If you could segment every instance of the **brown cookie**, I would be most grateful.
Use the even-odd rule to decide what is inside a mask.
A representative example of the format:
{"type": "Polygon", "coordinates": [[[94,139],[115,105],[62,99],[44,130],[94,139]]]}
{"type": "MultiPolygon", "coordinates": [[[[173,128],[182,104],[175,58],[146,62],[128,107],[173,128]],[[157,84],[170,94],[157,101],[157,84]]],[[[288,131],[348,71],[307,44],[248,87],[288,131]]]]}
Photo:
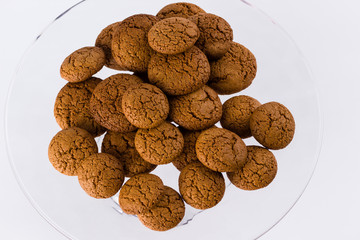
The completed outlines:
{"type": "Polygon", "coordinates": [[[200,30],[200,36],[196,44],[210,59],[217,59],[221,57],[230,49],[233,38],[233,31],[231,27],[227,21],[220,17],[213,14],[207,13],[200,13],[188,18],[192,21],[197,25],[200,30]]]}
{"type": "Polygon", "coordinates": [[[290,111],[283,105],[279,103],[275,102],[270,102],[260,106],[255,110],[250,119],[250,126],[251,132],[255,139],[262,145],[267,148],[276,150],[284,148],[292,141],[295,131],[295,121],[290,111]]]}
{"type": "Polygon", "coordinates": [[[199,130],[209,128],[221,119],[222,111],[222,105],[220,100],[216,92],[207,86],[203,86],[203,87],[196,91],[187,95],[179,96],[169,99],[170,107],[170,111],[169,116],[173,121],[186,129],[191,130],[199,130]]]}
{"type": "Polygon", "coordinates": [[[220,121],[223,128],[230,130],[238,135],[242,138],[247,138],[252,136],[250,128],[250,118],[255,109],[261,105],[261,103],[255,99],[248,96],[243,95],[239,96],[233,97],[226,101],[223,105],[223,112],[222,117],[220,121]]]}
{"type": "Polygon", "coordinates": [[[193,47],[182,53],[174,55],[167,55],[158,53],[153,55],[149,63],[148,72],[149,81],[161,89],[167,94],[172,95],[182,95],[190,93],[198,89],[208,81],[210,74],[210,66],[205,54],[196,47],[193,47]]]}
{"type": "Polygon", "coordinates": [[[104,52],[101,48],[97,47],[84,47],[79,49],[72,53],[67,57],[66,57],[61,66],[60,70],[60,74],[62,78],[70,82],[79,82],[84,81],[89,78],[96,73],[101,70],[104,65],[106,61],[106,57],[104,52]]]}
{"type": "Polygon", "coordinates": [[[121,208],[126,214],[130,214],[134,215],[142,213],[148,209],[154,206],[159,200],[165,188],[162,181],[158,176],[151,174],[139,174],[132,177],[124,184],[120,191],[119,198],[119,204],[121,208]]]}
{"type": "Polygon", "coordinates": [[[227,173],[229,180],[237,187],[244,190],[254,190],[266,187],[272,182],[276,175],[277,171],[277,162],[275,156],[268,150],[264,148],[256,146],[247,146],[248,154],[246,163],[243,168],[236,172],[231,172],[227,173]]]}
{"type": "Polygon", "coordinates": [[[48,151],[48,156],[51,163],[57,171],[66,175],[71,176],[77,176],[79,167],[84,159],[93,154],[98,152],[98,148],[96,143],[94,139],[91,134],[84,130],[76,127],[71,127],[61,131],[56,134],[52,139],[49,146],[48,151]]]}
{"type": "Polygon", "coordinates": [[[175,227],[180,223],[183,218],[185,214],[185,205],[180,195],[173,189],[169,187],[165,186],[164,191],[159,201],[151,208],[141,214],[138,215],[139,220],[148,228],[157,231],[165,231],[175,227]]]}
{"type": "Polygon", "coordinates": [[[165,94],[157,87],[146,83],[144,83],[128,89],[124,94],[122,100],[122,109],[125,116],[130,123],[139,128],[152,128],[157,126],[163,122],[167,118],[169,111],[169,105],[168,100],[165,94]]]}
{"type": "Polygon", "coordinates": [[[121,22],[116,22],[114,23],[109,25],[101,31],[96,40],[95,45],[97,47],[98,47],[102,48],[106,56],[106,61],[105,66],[117,70],[125,70],[127,69],[123,66],[118,64],[115,60],[112,55],[112,48],[111,50],[112,40],[113,36],[119,26],[120,26],[121,22]]]}
{"type": "Polygon", "coordinates": [[[94,137],[102,135],[107,129],[104,128],[95,121],[90,112],[90,100],[92,93],[95,88],[101,81],[101,79],[95,78],[93,77],[79,83],[68,83],[61,89],[56,98],[54,109],[54,115],[57,122],[62,129],[65,129],[71,127],[78,127],[83,129],[91,133],[94,137]]]}
{"type": "Polygon", "coordinates": [[[186,203],[197,209],[207,209],[213,207],[219,203],[223,197],[225,192],[225,181],[223,176],[221,172],[216,172],[206,167],[199,162],[195,163],[188,164],[181,172],[178,181],[180,193],[186,203]]]}
{"type": "Polygon", "coordinates": [[[135,86],[142,83],[141,79],[133,75],[127,74],[117,74],[112,76],[111,76],[100,83],[98,85],[93,92],[90,102],[90,110],[94,118],[99,124],[108,129],[112,131],[119,132],[130,132],[136,130],[136,127],[131,124],[126,118],[122,111],[122,97],[128,88],[135,86]]]}
{"type": "Polygon", "coordinates": [[[170,163],[174,159],[179,156],[182,151],[184,143],[184,140],[180,130],[171,124],[165,121],[157,127],[150,129],[139,129],[136,134],[135,139],[135,145],[136,149],[142,158],[150,163],[158,165],[170,163]]]}
{"type": "Polygon", "coordinates": [[[199,161],[196,154],[195,147],[196,141],[198,137],[201,133],[201,131],[190,131],[183,128],[179,128],[183,136],[184,140],[184,145],[182,153],[176,158],[172,161],[172,164],[180,171],[186,166],[191,163],[195,162],[199,162],[199,161]]]}
{"type": "Polygon", "coordinates": [[[157,165],[154,165],[142,159],[136,150],[134,141],[136,132],[122,133],[116,133],[108,130],[103,140],[102,145],[101,151],[112,155],[118,158],[124,165],[124,173],[126,177],[131,177],[138,174],[143,173],[148,173],[155,169],[157,165]]]}
{"type": "Polygon", "coordinates": [[[156,17],[151,15],[141,14],[137,14],[139,15],[134,15],[123,20],[118,29],[113,35],[112,46],[112,53],[115,60],[119,65],[123,66],[127,69],[131,71],[138,72],[143,72],[147,71],[147,67],[151,57],[154,51],[149,45],[147,36],[148,32],[153,25],[158,21],[156,17]]]}
{"type": "Polygon", "coordinates": [[[177,54],[185,51],[192,47],[198,39],[200,35],[200,31],[195,23],[187,19],[178,17],[171,17],[163,20],[155,24],[150,30],[148,34],[148,39],[150,47],[156,51],[165,54],[177,54]]]}
{"type": "Polygon", "coordinates": [[[199,161],[207,167],[215,171],[222,172],[233,172],[239,170],[245,163],[247,155],[247,151],[246,146],[242,139],[234,133],[228,130],[220,128],[210,128],[210,129],[203,131],[198,138],[196,144],[196,151],[199,161]]]}
{"type": "Polygon", "coordinates": [[[191,16],[195,15],[199,13],[205,13],[205,11],[198,6],[194,4],[190,3],[180,2],[179,3],[175,3],[167,5],[160,10],[157,14],[156,16],[161,20],[167,18],[174,17],[178,17],[187,18],[191,16]]]}
{"type": "Polygon", "coordinates": [[[233,42],[232,41],[230,50],[221,58],[217,60],[210,63],[211,67],[211,72],[210,79],[208,85],[220,94],[232,94],[240,91],[250,86],[252,82],[256,75],[257,69],[257,65],[255,56],[246,48],[240,44],[233,42]]]}
{"type": "Polygon", "coordinates": [[[78,173],[78,180],[80,184],[84,191],[90,196],[96,198],[108,198],[116,194],[120,189],[124,181],[124,175],[122,163],[115,157],[109,154],[103,153],[98,153],[90,156],[85,159],[82,163],[78,173]]]}

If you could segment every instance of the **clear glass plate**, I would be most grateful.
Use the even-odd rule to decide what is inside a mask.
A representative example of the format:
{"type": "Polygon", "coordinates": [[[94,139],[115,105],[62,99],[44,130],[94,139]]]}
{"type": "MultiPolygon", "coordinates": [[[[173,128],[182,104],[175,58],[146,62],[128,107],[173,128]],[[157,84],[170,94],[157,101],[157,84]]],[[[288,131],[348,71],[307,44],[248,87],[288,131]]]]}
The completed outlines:
{"type": "MultiPolygon", "coordinates": [[[[26,53],[15,74],[8,97],[5,128],[9,158],[20,186],[36,210],[57,230],[70,239],[90,240],[95,239],[140,239],[145,238],[149,240],[202,239],[254,239],[265,233],[281,220],[297,201],[305,189],[314,171],[320,150],[322,130],[321,118],[316,88],[304,58],[290,37],[275,23],[259,10],[243,1],[235,0],[223,1],[193,0],[197,4],[207,11],[224,17],[231,25],[234,31],[234,40],[246,46],[255,54],[258,64],[258,74],[252,85],[240,94],[253,96],[263,103],[270,101],[278,101],[287,106],[292,112],[296,121],[296,133],[293,141],[286,150],[274,151],[278,161],[278,175],[269,187],[255,191],[243,191],[228,184],[224,198],[216,207],[201,212],[188,208],[186,217],[180,226],[166,232],[154,232],[144,227],[135,217],[122,214],[116,202],[111,199],[101,200],[92,199],[83,192],[78,183],[76,177],[67,177],[56,172],[48,161],[47,150],[51,138],[60,130],[53,116],[53,106],[57,93],[66,82],[59,77],[59,68],[64,58],[73,51],[84,46],[94,45],[95,40],[100,31],[109,24],[123,19],[133,14],[142,13],[154,14],[165,5],[176,1],[160,0],[134,0],[130,1],[109,0],[105,1],[83,1],[63,13],[42,32],[26,53]]],[[[162,177],[165,184],[177,188],[178,171],[171,165],[158,167],[154,172],[162,177]]],[[[96,75],[104,79],[116,72],[105,68],[96,75]]],[[[256,143],[254,139],[248,139],[245,143],[252,144],[256,143]]],[[[222,102],[232,96],[221,96],[222,102]]]]}

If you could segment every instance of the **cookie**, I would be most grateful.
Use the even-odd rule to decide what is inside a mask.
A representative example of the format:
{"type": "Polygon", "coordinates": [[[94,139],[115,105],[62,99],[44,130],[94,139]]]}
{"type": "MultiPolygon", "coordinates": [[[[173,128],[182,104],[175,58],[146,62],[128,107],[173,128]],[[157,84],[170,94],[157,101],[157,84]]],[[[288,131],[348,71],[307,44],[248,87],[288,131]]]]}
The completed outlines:
{"type": "Polygon", "coordinates": [[[151,56],[155,52],[149,45],[147,35],[150,29],[158,20],[155,16],[143,14],[138,14],[127,18],[121,22],[120,26],[113,36],[112,45],[112,53],[115,60],[119,65],[124,66],[128,70],[136,72],[146,72],[151,56]]]}
{"type": "Polygon", "coordinates": [[[183,128],[179,128],[183,136],[184,140],[184,145],[182,153],[176,158],[172,161],[172,164],[180,171],[186,166],[191,163],[195,162],[199,162],[196,155],[195,147],[196,141],[198,137],[201,133],[201,131],[190,131],[183,128]]]}
{"type": "Polygon", "coordinates": [[[167,5],[160,10],[157,14],[156,16],[161,20],[166,18],[177,17],[187,18],[191,16],[195,15],[199,13],[205,13],[205,11],[198,6],[194,4],[190,3],[180,2],[179,3],[175,3],[167,5]]]}
{"type": "Polygon", "coordinates": [[[229,180],[237,187],[244,190],[255,190],[266,187],[272,182],[275,177],[277,173],[277,162],[275,156],[268,150],[264,148],[256,146],[247,146],[248,154],[246,163],[243,168],[236,172],[231,172],[227,173],[229,180]]]}
{"type": "Polygon", "coordinates": [[[250,86],[257,73],[257,65],[255,56],[245,47],[238,43],[232,42],[230,50],[221,58],[217,60],[210,63],[211,68],[211,72],[210,79],[208,85],[214,89],[217,93],[222,94],[232,94],[240,91],[250,86]]]}
{"type": "Polygon", "coordinates": [[[125,116],[130,123],[139,128],[152,128],[157,126],[163,122],[167,118],[169,111],[169,105],[168,100],[165,94],[157,87],[146,83],[144,83],[128,89],[124,94],[122,100],[122,109],[125,116]]]}
{"type": "Polygon", "coordinates": [[[169,115],[172,120],[184,128],[190,130],[198,130],[205,129],[210,127],[216,123],[221,119],[222,111],[222,105],[220,100],[216,92],[207,86],[203,86],[203,87],[196,91],[187,95],[179,96],[169,99],[170,109],[169,115]]]}
{"type": "Polygon", "coordinates": [[[223,113],[220,122],[223,128],[230,130],[238,135],[242,138],[247,138],[252,136],[250,128],[250,118],[255,109],[261,105],[261,103],[255,99],[248,96],[242,95],[240,96],[233,97],[227,100],[223,105],[223,113]]]}
{"type": "Polygon", "coordinates": [[[270,102],[260,106],[255,110],[250,119],[250,126],[251,132],[255,139],[262,145],[267,148],[276,150],[285,148],[292,141],[295,131],[295,121],[290,111],[283,105],[279,103],[275,102],[270,102]]]}
{"type": "Polygon", "coordinates": [[[60,70],[60,74],[62,78],[70,82],[80,82],[84,81],[102,69],[106,61],[106,57],[104,52],[101,48],[97,47],[84,47],[79,49],[72,53],[67,57],[66,57],[61,66],[60,70]]]}
{"type": "Polygon", "coordinates": [[[135,86],[142,83],[141,79],[133,75],[127,74],[116,74],[100,82],[93,92],[90,102],[90,110],[96,122],[97,122],[104,127],[112,131],[119,132],[130,132],[136,130],[136,127],[131,124],[126,118],[122,111],[122,97],[128,88],[135,86]]]}
{"type": "Polygon", "coordinates": [[[120,191],[119,198],[119,204],[121,208],[126,214],[130,214],[134,215],[142,213],[146,210],[154,206],[159,200],[164,190],[164,186],[162,180],[158,176],[151,174],[140,174],[132,177],[124,184],[120,191]]]}
{"type": "Polygon", "coordinates": [[[239,170],[245,163],[247,155],[247,151],[246,146],[242,139],[234,133],[228,130],[220,128],[211,128],[202,132],[198,138],[196,142],[196,153],[199,161],[207,167],[215,171],[222,172],[233,172],[239,170]]]}
{"type": "Polygon", "coordinates": [[[142,158],[150,163],[158,165],[170,163],[174,159],[179,156],[182,151],[184,143],[183,137],[179,129],[167,122],[163,122],[163,123],[156,127],[151,129],[139,129],[136,134],[135,139],[135,145],[136,149],[142,158]]]}
{"type": "Polygon", "coordinates": [[[155,24],[150,30],[148,34],[148,39],[150,47],[156,51],[165,54],[177,54],[185,51],[192,47],[198,39],[200,35],[200,31],[195,23],[187,19],[178,17],[171,17],[163,20],[155,24]]]}
{"type": "Polygon", "coordinates": [[[233,31],[231,27],[227,21],[220,17],[213,14],[207,13],[199,13],[199,14],[189,17],[189,20],[193,21],[197,25],[200,30],[200,36],[196,44],[210,59],[217,59],[221,57],[230,49],[233,38],[233,31]]]}
{"type": "Polygon", "coordinates": [[[186,166],[181,172],[179,178],[179,189],[184,201],[193,207],[197,209],[207,209],[213,207],[219,203],[223,197],[225,192],[225,182],[222,173],[213,171],[206,167],[201,163],[197,162],[198,163],[192,163],[186,166]]]}
{"type": "Polygon", "coordinates": [[[118,133],[110,131],[107,131],[104,138],[102,143],[101,152],[110,154],[118,158],[123,163],[124,167],[124,173],[126,177],[131,177],[138,174],[143,173],[148,173],[154,170],[156,166],[142,159],[136,150],[134,141],[136,132],[122,133],[118,133]]]}
{"type": "Polygon", "coordinates": [[[106,56],[106,61],[105,66],[117,70],[125,70],[127,69],[123,66],[118,64],[115,60],[112,55],[112,39],[114,34],[119,27],[121,23],[122,22],[116,22],[114,23],[109,25],[101,31],[96,40],[95,45],[97,47],[98,47],[102,48],[106,56]]]}
{"type": "Polygon", "coordinates": [[[149,63],[148,72],[149,81],[161,89],[167,94],[172,95],[181,95],[188,94],[195,91],[205,84],[209,80],[210,72],[210,65],[205,54],[196,47],[193,47],[182,53],[174,55],[167,55],[158,53],[153,55],[149,63]]]}
{"type": "Polygon", "coordinates": [[[139,220],[147,227],[152,230],[159,231],[165,231],[175,227],[180,223],[183,218],[185,214],[185,205],[180,195],[173,189],[169,187],[165,186],[164,191],[159,201],[151,208],[141,214],[138,215],[139,220]]]}
{"type": "Polygon", "coordinates": [[[72,127],[61,131],[56,134],[52,139],[49,146],[48,151],[48,156],[51,163],[56,170],[66,175],[71,176],[76,176],[80,165],[83,160],[93,154],[98,152],[98,148],[96,143],[94,139],[91,134],[84,130],[76,127],[72,127]]]}
{"type": "Polygon", "coordinates": [[[100,199],[108,198],[116,194],[120,189],[124,181],[124,175],[122,163],[115,157],[109,154],[103,153],[98,153],[86,158],[82,163],[78,173],[78,180],[80,185],[87,194],[92,197],[100,199]]]}
{"type": "Polygon", "coordinates": [[[76,83],[68,83],[61,89],[56,98],[54,109],[54,115],[57,122],[60,127],[64,129],[71,127],[78,127],[83,129],[91,133],[94,137],[102,135],[107,129],[104,128],[95,121],[90,112],[90,99],[95,88],[102,80],[97,78],[93,77],[82,82],[76,83]]]}

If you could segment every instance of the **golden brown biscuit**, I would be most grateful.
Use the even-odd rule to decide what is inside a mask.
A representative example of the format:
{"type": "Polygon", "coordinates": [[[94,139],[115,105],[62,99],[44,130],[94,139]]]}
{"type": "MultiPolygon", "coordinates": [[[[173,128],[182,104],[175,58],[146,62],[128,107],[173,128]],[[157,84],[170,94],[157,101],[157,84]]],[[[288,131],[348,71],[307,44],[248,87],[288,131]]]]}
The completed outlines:
{"type": "Polygon", "coordinates": [[[167,18],[174,17],[178,17],[187,18],[191,16],[195,15],[199,13],[205,13],[205,11],[198,6],[194,4],[190,3],[180,2],[179,3],[175,3],[167,5],[160,10],[156,16],[161,20],[167,18]]]}

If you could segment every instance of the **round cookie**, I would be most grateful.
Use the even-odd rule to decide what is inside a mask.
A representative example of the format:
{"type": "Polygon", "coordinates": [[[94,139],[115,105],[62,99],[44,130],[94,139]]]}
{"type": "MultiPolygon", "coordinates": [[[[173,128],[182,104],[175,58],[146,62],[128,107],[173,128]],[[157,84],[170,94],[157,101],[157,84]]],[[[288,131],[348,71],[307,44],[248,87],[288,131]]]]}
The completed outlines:
{"type": "Polygon", "coordinates": [[[197,25],[200,30],[200,36],[196,44],[210,59],[217,59],[221,57],[230,49],[233,38],[233,31],[231,27],[227,21],[220,17],[213,14],[207,13],[200,13],[188,18],[192,21],[197,25]]]}
{"type": "Polygon", "coordinates": [[[156,166],[142,159],[136,150],[134,141],[136,132],[122,133],[117,133],[108,130],[103,140],[102,145],[101,152],[110,154],[118,158],[124,165],[124,173],[126,177],[131,177],[138,174],[143,173],[148,173],[154,170],[156,166]]]}
{"type": "Polygon", "coordinates": [[[221,119],[222,111],[222,105],[220,100],[216,92],[207,86],[203,86],[203,87],[196,91],[187,95],[179,96],[169,99],[170,109],[169,115],[172,120],[184,128],[190,130],[198,130],[205,129],[210,127],[216,123],[221,119]]]}
{"type": "Polygon", "coordinates": [[[98,153],[90,156],[85,159],[82,163],[78,173],[78,180],[80,185],[87,194],[92,197],[100,199],[103,198],[108,198],[116,194],[120,189],[124,181],[124,175],[122,163],[115,157],[109,154],[103,153],[98,153]]]}
{"type": "Polygon", "coordinates": [[[158,176],[151,174],[138,174],[138,175],[131,177],[123,186],[120,191],[119,198],[119,204],[121,208],[126,214],[130,214],[134,215],[142,213],[146,210],[154,206],[159,200],[164,190],[164,186],[162,180],[158,176]]]}
{"type": "Polygon", "coordinates": [[[61,131],[56,134],[52,139],[49,145],[48,154],[49,160],[55,169],[61,173],[70,176],[75,176],[78,174],[78,170],[82,162],[86,158],[93,154],[98,152],[98,148],[96,143],[92,135],[86,131],[82,129],[76,127],[71,127],[61,131]]]}
{"type": "Polygon", "coordinates": [[[181,172],[179,178],[179,189],[184,201],[193,207],[197,209],[207,209],[213,207],[219,203],[223,197],[225,192],[225,181],[222,173],[213,171],[205,166],[198,162],[199,163],[192,163],[186,166],[181,172]]]}
{"type": "Polygon", "coordinates": [[[252,82],[256,75],[257,69],[257,65],[255,56],[246,48],[240,44],[233,42],[232,41],[230,50],[221,58],[217,60],[210,63],[211,69],[210,81],[209,79],[208,85],[220,94],[232,94],[240,91],[250,86],[252,82]]]}
{"type": "Polygon", "coordinates": [[[107,129],[104,128],[95,121],[90,112],[90,100],[92,93],[95,88],[102,80],[97,78],[93,77],[82,82],[76,83],[68,83],[61,89],[56,98],[54,109],[54,115],[57,122],[60,127],[64,129],[71,127],[78,127],[83,129],[91,133],[94,137],[102,135],[107,129]]]}
{"type": "Polygon", "coordinates": [[[171,17],[163,20],[155,24],[150,30],[148,34],[148,39],[150,47],[156,51],[165,54],[177,54],[185,51],[192,47],[200,36],[200,31],[195,23],[187,19],[178,17],[171,17]]]}
{"type": "Polygon", "coordinates": [[[182,53],[174,55],[167,55],[158,53],[153,55],[149,63],[148,72],[149,81],[161,89],[167,94],[172,95],[184,95],[195,91],[205,84],[209,80],[210,72],[210,65],[206,56],[201,50],[194,46],[188,50],[182,53]]]}
{"type": "Polygon", "coordinates": [[[136,134],[135,139],[135,145],[136,149],[142,158],[150,163],[158,165],[170,163],[174,159],[179,156],[182,151],[184,143],[184,140],[180,130],[171,124],[165,121],[157,127],[150,129],[139,129],[136,134]]]}
{"type": "Polygon", "coordinates": [[[125,70],[127,69],[123,66],[118,64],[115,60],[112,55],[112,51],[111,47],[112,43],[112,39],[115,32],[119,27],[121,23],[122,22],[116,22],[114,23],[109,25],[101,31],[96,40],[95,45],[97,47],[98,47],[102,48],[106,56],[106,61],[105,66],[117,70],[125,70]]]}
{"type": "Polygon", "coordinates": [[[223,128],[230,130],[238,135],[242,138],[247,138],[252,136],[250,128],[250,118],[255,109],[261,105],[261,103],[255,99],[248,96],[243,95],[239,96],[233,97],[226,101],[223,105],[223,112],[222,117],[220,121],[223,128]]]}
{"type": "Polygon", "coordinates": [[[246,163],[243,168],[236,172],[228,172],[227,175],[230,181],[237,187],[244,190],[254,190],[266,187],[272,182],[275,177],[277,173],[277,162],[275,156],[268,150],[264,148],[256,146],[247,146],[248,154],[246,163]]]}
{"type": "Polygon", "coordinates": [[[60,70],[60,74],[62,78],[70,82],[80,82],[85,80],[89,78],[96,73],[101,70],[104,65],[106,61],[106,57],[104,52],[101,48],[97,47],[84,47],[79,49],[72,53],[67,57],[66,57],[61,66],[60,70]]]}
{"type": "Polygon", "coordinates": [[[183,218],[185,214],[185,205],[180,195],[173,189],[169,187],[165,186],[163,193],[159,201],[151,208],[141,214],[138,215],[139,220],[148,228],[157,231],[165,231],[175,227],[180,223],[183,218]]]}
{"type": "Polygon", "coordinates": [[[119,132],[130,132],[136,130],[136,127],[131,124],[126,118],[122,111],[122,97],[128,88],[141,84],[142,82],[140,78],[136,76],[128,74],[116,74],[100,82],[93,92],[90,102],[90,110],[94,118],[99,124],[108,129],[112,131],[119,132]]]}
{"type": "Polygon", "coordinates": [[[199,162],[196,155],[195,147],[196,141],[198,137],[201,133],[201,131],[191,131],[181,128],[179,128],[183,136],[184,140],[184,145],[182,153],[176,158],[172,161],[172,164],[180,171],[186,166],[191,163],[195,162],[199,162]]]}
{"type": "Polygon", "coordinates": [[[215,171],[222,172],[233,172],[239,170],[245,163],[247,155],[247,151],[246,146],[242,139],[234,133],[228,130],[220,128],[210,128],[210,129],[203,131],[198,138],[196,142],[196,151],[199,161],[207,167],[215,171]]]}
{"type": "Polygon", "coordinates": [[[166,18],[177,17],[187,18],[191,16],[195,15],[199,13],[205,13],[205,11],[198,6],[194,4],[190,3],[180,2],[179,3],[175,3],[167,5],[160,10],[157,14],[156,16],[161,20],[166,18]]]}
{"type": "Polygon", "coordinates": [[[149,45],[147,35],[150,29],[158,20],[155,16],[143,14],[138,14],[129,17],[122,21],[117,31],[114,33],[112,43],[112,53],[115,60],[119,65],[124,66],[128,70],[136,72],[145,72],[151,57],[154,51],[149,45]]]}
{"type": "Polygon", "coordinates": [[[251,132],[255,139],[262,145],[267,148],[276,150],[285,148],[292,140],[295,132],[295,121],[290,111],[283,105],[279,103],[275,102],[270,102],[260,106],[255,110],[250,119],[250,126],[251,132]]]}
{"type": "Polygon", "coordinates": [[[146,83],[144,83],[128,89],[124,94],[122,100],[122,109],[125,116],[130,123],[139,128],[152,128],[157,126],[163,122],[167,118],[169,111],[169,105],[168,100],[165,94],[157,87],[146,83]]]}

